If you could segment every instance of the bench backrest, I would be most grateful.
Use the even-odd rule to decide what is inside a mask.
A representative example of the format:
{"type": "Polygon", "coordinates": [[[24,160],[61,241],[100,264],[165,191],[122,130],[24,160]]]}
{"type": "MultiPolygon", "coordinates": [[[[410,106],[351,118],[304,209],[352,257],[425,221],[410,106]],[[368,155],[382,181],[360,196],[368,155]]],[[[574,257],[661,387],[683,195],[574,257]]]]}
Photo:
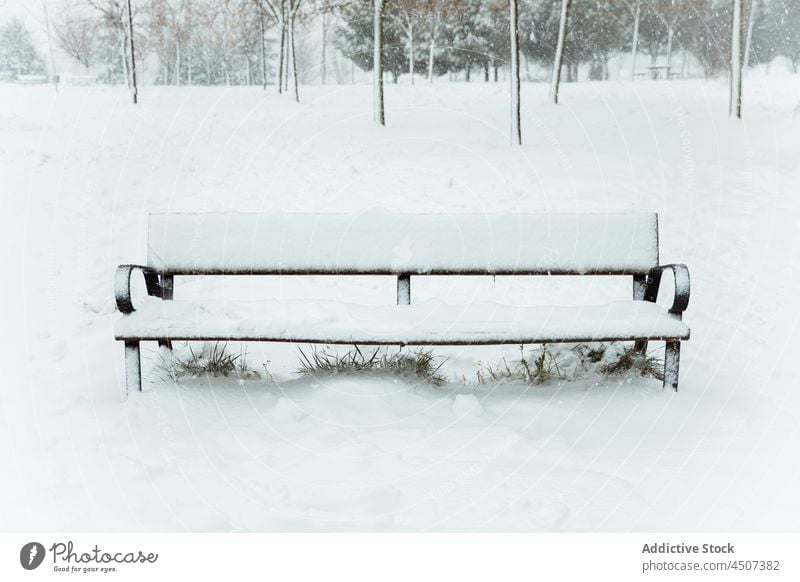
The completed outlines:
{"type": "Polygon", "coordinates": [[[656,214],[400,214],[373,210],[361,214],[259,213],[154,213],[149,216],[148,266],[168,274],[554,274],[642,274],[658,264],[658,223],[656,214]]]}

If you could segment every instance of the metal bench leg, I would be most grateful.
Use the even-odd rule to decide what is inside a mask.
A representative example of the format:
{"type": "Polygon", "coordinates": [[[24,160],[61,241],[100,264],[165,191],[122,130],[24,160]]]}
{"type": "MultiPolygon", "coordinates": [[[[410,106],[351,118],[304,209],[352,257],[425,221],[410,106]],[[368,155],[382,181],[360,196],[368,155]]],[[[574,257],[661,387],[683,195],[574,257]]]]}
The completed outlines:
{"type": "MultiPolygon", "coordinates": [[[[172,300],[174,296],[174,275],[162,275],[160,283],[162,290],[162,300],[172,300]]],[[[169,340],[159,340],[158,343],[159,347],[165,347],[172,351],[172,342],[169,340]]]]}
{"type": "Polygon", "coordinates": [[[133,390],[142,391],[141,376],[141,372],[140,349],[138,341],[125,341],[125,370],[126,396],[133,390]]]}
{"type": "MultiPolygon", "coordinates": [[[[646,275],[639,274],[637,275],[633,275],[633,301],[642,301],[644,298],[647,283],[647,279],[646,275]]],[[[647,340],[640,340],[635,342],[634,349],[635,353],[642,355],[646,353],[648,342],[647,340]]]]}
{"type": "Polygon", "coordinates": [[[678,390],[679,368],[680,352],[680,341],[667,341],[665,348],[664,378],[663,385],[664,388],[671,387],[676,391],[678,390]]]}

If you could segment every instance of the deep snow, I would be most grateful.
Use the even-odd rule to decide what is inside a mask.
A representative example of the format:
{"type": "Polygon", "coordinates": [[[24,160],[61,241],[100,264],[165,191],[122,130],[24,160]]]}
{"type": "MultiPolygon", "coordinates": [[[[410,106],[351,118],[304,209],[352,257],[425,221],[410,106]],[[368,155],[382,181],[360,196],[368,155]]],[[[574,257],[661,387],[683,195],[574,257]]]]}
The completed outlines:
{"type": "MultiPolygon", "coordinates": [[[[256,89],[143,88],[139,107],[118,89],[0,86],[0,252],[5,274],[0,291],[0,468],[0,529],[7,530],[507,530],[585,531],[666,530],[796,530],[800,518],[797,335],[798,184],[800,180],[800,122],[792,113],[800,96],[800,77],[748,77],[743,122],[727,118],[727,86],[719,81],[565,84],[558,108],[547,103],[545,85],[523,86],[523,149],[509,147],[507,86],[444,83],[387,87],[387,129],[372,126],[369,86],[307,87],[300,105],[256,89]],[[149,360],[144,361],[145,391],[122,402],[122,350],[112,336],[114,266],[145,259],[147,211],[360,211],[375,207],[414,212],[660,212],[661,262],[686,262],[692,271],[692,299],[685,317],[693,336],[683,349],[680,393],[664,392],[655,380],[529,385],[475,385],[472,365],[515,353],[516,348],[441,348],[452,383],[436,388],[387,378],[295,378],[296,347],[288,345],[248,345],[250,362],[267,362],[275,381],[160,382],[149,360]]],[[[457,281],[414,279],[414,301],[445,297],[456,302],[496,301],[519,305],[593,304],[629,297],[630,281],[462,278],[457,281]]],[[[184,297],[328,299],[375,305],[393,302],[394,282],[389,278],[178,281],[175,294],[184,297]]]]}

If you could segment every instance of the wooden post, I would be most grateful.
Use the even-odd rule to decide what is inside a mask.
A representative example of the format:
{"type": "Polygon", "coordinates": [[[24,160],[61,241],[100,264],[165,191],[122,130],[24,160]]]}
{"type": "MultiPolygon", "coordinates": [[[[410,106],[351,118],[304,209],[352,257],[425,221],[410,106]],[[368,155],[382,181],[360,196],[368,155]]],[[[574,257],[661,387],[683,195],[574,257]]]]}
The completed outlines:
{"type": "Polygon", "coordinates": [[[411,301],[411,279],[409,274],[403,274],[397,276],[397,305],[410,305],[411,301]]]}

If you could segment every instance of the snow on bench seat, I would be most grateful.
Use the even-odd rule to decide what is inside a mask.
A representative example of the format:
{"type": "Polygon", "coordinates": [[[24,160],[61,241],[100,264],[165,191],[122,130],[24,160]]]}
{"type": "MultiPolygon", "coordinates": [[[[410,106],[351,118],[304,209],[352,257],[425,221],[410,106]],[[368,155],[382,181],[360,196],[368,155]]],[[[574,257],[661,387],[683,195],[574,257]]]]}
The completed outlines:
{"type": "Polygon", "coordinates": [[[349,273],[378,274],[537,274],[582,273],[627,274],[646,273],[658,264],[657,214],[426,214],[394,213],[379,209],[357,214],[274,213],[270,214],[227,213],[154,213],[149,216],[148,266],[168,274],[349,273]]]}
{"type": "Polygon", "coordinates": [[[659,305],[643,301],[623,301],[597,306],[558,307],[552,306],[519,307],[490,303],[476,303],[465,306],[449,305],[435,299],[406,306],[366,306],[336,302],[282,301],[165,301],[149,298],[141,303],[133,313],[118,317],[114,327],[116,338],[122,340],[259,340],[313,343],[419,345],[494,344],[548,342],[570,342],[651,339],[689,339],[689,328],[659,305]]]}

